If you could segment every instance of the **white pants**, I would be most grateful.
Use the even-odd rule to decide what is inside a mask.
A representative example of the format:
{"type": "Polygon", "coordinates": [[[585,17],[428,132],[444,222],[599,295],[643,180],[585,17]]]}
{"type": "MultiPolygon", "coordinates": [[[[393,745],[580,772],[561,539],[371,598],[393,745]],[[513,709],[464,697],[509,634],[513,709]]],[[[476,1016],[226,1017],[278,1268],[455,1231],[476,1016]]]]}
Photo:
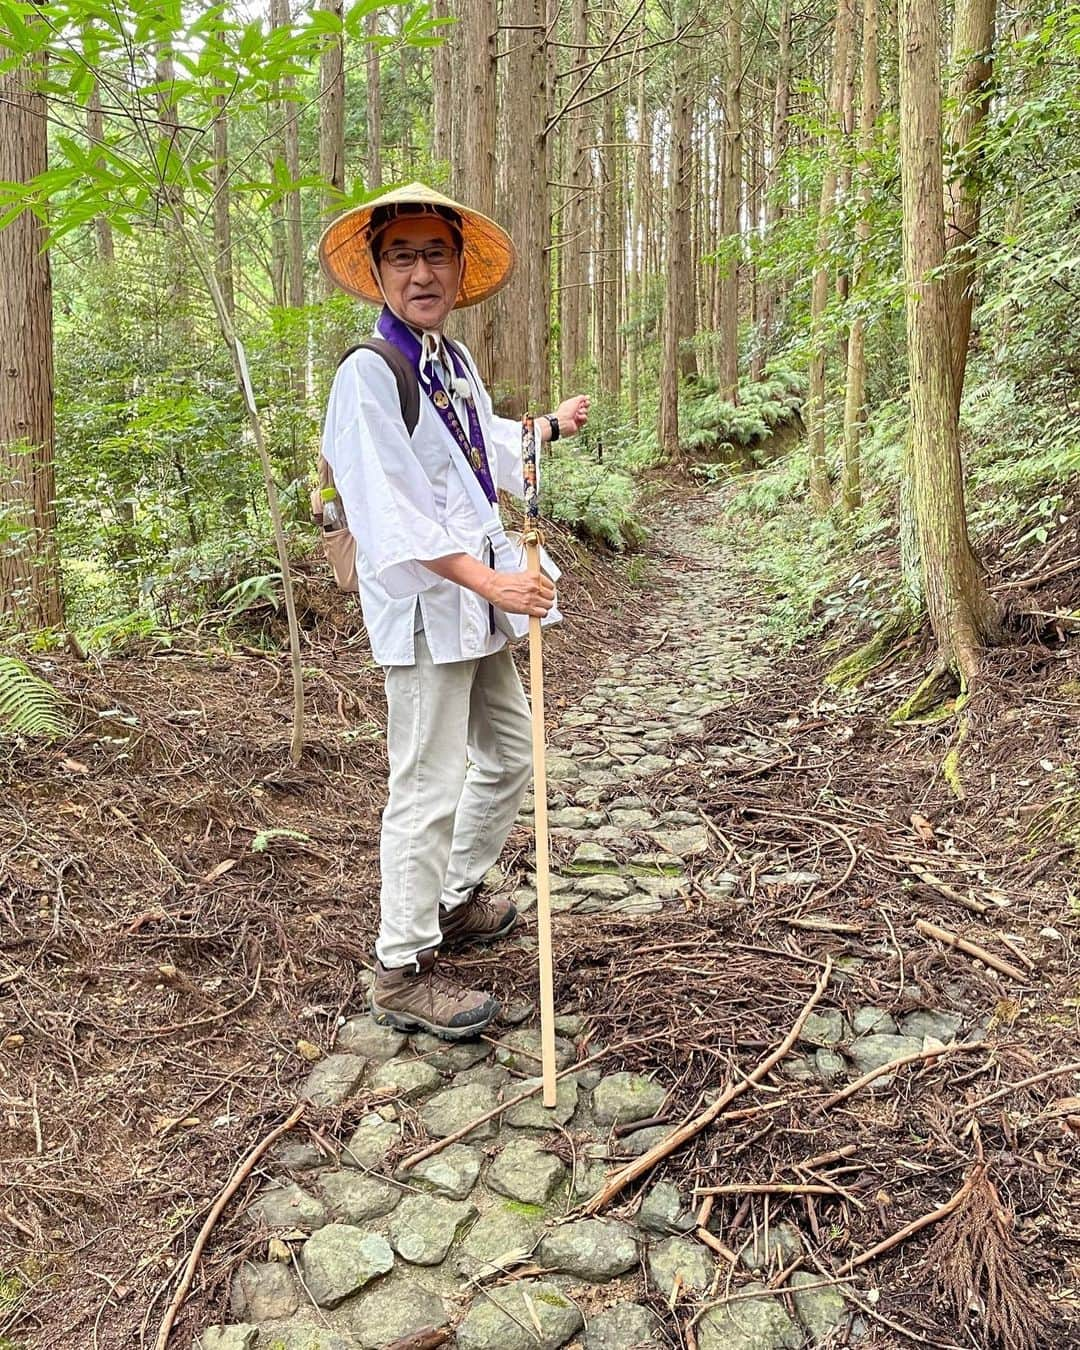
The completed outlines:
{"type": "Polygon", "coordinates": [[[417,953],[440,944],[439,905],[459,905],[497,860],[516,817],[532,771],[530,711],[509,649],[475,660],[434,665],[423,632],[416,633],[416,665],[387,667],[385,682],[388,710],[389,799],[382,818],[380,924],[375,953],[386,968],[414,965],[417,953]]]}

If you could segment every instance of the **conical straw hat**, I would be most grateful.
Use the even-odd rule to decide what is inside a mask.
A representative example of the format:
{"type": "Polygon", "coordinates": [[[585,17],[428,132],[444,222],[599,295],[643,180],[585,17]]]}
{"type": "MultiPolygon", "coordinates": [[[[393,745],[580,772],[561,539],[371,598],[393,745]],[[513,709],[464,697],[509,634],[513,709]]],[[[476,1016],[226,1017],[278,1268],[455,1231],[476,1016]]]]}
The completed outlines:
{"type": "Polygon", "coordinates": [[[456,202],[422,183],[415,182],[384,194],[339,216],[324,232],[319,243],[319,257],[322,268],[331,281],[349,293],[376,305],[383,304],[383,297],[372,274],[369,232],[372,216],[377,208],[408,204],[447,208],[460,216],[464,267],[455,308],[470,306],[490,297],[508,282],[516,261],[516,251],[508,234],[491,219],[456,202]]]}

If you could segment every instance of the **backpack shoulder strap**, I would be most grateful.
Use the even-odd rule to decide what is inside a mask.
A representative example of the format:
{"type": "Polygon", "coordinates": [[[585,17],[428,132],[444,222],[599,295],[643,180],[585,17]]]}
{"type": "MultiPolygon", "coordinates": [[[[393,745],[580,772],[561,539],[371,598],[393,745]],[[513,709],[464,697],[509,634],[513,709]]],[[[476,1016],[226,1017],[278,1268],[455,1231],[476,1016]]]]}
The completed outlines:
{"type": "Polygon", "coordinates": [[[420,392],[417,374],[411,362],[391,343],[380,337],[372,337],[348,349],[340,359],[339,365],[357,350],[369,350],[378,353],[392,370],[397,384],[401,414],[408,434],[412,435],[419,419],[420,403],[420,392]]]}

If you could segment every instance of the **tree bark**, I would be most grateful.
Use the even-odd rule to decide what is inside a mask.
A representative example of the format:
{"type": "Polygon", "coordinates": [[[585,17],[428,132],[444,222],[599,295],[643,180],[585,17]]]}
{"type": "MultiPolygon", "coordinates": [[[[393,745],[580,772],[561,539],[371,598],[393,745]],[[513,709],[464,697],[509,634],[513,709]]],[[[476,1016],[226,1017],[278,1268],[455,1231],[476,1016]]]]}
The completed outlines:
{"type": "Polygon", "coordinates": [[[943,664],[967,684],[977,675],[982,647],[999,636],[1000,619],[969,541],[957,423],[953,411],[953,382],[946,288],[941,272],[945,256],[943,201],[942,130],[939,52],[940,32],[937,0],[900,0],[900,132],[904,262],[907,286],[906,306],[912,414],[910,458],[914,504],[927,607],[943,664]]]}
{"type": "MultiPolygon", "coordinates": [[[[829,295],[829,269],[824,261],[819,260],[814,272],[811,302],[811,348],[809,394],[806,406],[808,429],[810,468],[810,499],[812,508],[817,515],[824,515],[832,504],[826,458],[825,413],[826,355],[822,326],[829,295]]],[[[833,213],[837,188],[837,157],[828,140],[842,127],[843,107],[854,18],[853,0],[838,0],[834,34],[828,115],[826,131],[826,166],[821,189],[817,243],[819,257],[825,255],[829,248],[833,213]]]]}
{"type": "MultiPolygon", "coordinates": [[[[562,239],[560,250],[562,263],[561,320],[561,369],[563,386],[568,389],[580,377],[587,355],[592,291],[590,281],[592,254],[590,197],[592,192],[592,163],[589,151],[591,113],[589,107],[567,114],[562,131],[567,153],[567,205],[562,221],[562,239]]],[[[588,36],[587,8],[585,0],[574,0],[571,15],[569,66],[574,68],[585,59],[588,36]]]]}
{"type": "MultiPolygon", "coordinates": [[[[328,220],[339,211],[345,184],[344,127],[345,89],[343,40],[339,35],[326,38],[320,61],[319,165],[324,187],[321,206],[324,218],[328,220]]],[[[318,8],[342,18],[343,0],[318,0],[318,8]]],[[[335,292],[334,284],[325,278],[324,287],[327,296],[335,292]]]]}
{"type": "MultiPolygon", "coordinates": [[[[0,230],[0,613],[27,630],[61,624],[62,610],[58,562],[55,549],[55,515],[52,302],[50,268],[43,225],[29,210],[0,230]]],[[[0,75],[0,182],[25,183],[47,170],[47,127],[45,99],[31,88],[26,68],[0,75]]]]}
{"type": "Polygon", "coordinates": [[[551,283],[550,279],[549,140],[545,131],[549,109],[550,88],[547,58],[548,0],[513,0],[509,13],[514,38],[507,59],[506,157],[503,162],[505,187],[503,195],[506,224],[518,250],[518,265],[509,284],[499,296],[499,341],[495,380],[504,414],[519,417],[531,403],[546,406],[550,401],[549,341],[551,283]]]}
{"type": "Polygon", "coordinates": [[[723,150],[723,175],[721,195],[721,244],[726,256],[720,265],[720,335],[718,355],[718,381],[720,396],[734,404],[738,400],[739,259],[741,253],[739,206],[742,176],[743,140],[741,97],[742,67],[742,0],[727,0],[725,15],[725,60],[723,98],[724,141],[723,150]]]}
{"type": "Polygon", "coordinates": [[[213,124],[213,162],[211,173],[213,188],[213,223],[215,272],[229,319],[235,318],[235,306],[230,209],[228,120],[226,109],[227,95],[223,92],[212,99],[217,112],[213,124]]]}
{"type": "MultiPolygon", "coordinates": [[[[690,64],[687,45],[684,37],[678,39],[672,66],[671,122],[672,128],[668,191],[667,259],[665,285],[658,439],[662,453],[674,462],[682,459],[679,437],[678,392],[681,367],[680,350],[684,309],[682,298],[688,286],[692,263],[690,253],[690,139],[692,132],[692,98],[689,83],[690,64]]],[[[684,27],[688,5],[683,1],[674,7],[673,18],[676,34],[684,27]]]]}
{"type": "MultiPolygon", "coordinates": [[[[439,28],[443,39],[434,50],[432,64],[433,102],[433,139],[432,146],[435,159],[448,169],[453,162],[454,153],[453,146],[455,133],[453,65],[450,41],[450,25],[439,28]]],[[[432,0],[432,16],[438,20],[450,17],[450,0],[432,0]]]]}
{"type": "MultiPolygon", "coordinates": [[[[866,284],[873,201],[872,156],[881,100],[878,66],[878,0],[864,0],[862,46],[863,69],[860,114],[859,176],[860,213],[855,226],[857,256],[854,287],[856,296],[866,284]]],[[[844,424],[844,457],[842,479],[842,507],[846,514],[861,504],[860,439],[866,418],[865,389],[866,381],[865,318],[857,312],[852,321],[848,337],[844,424]]]]}
{"type": "MultiPolygon", "coordinates": [[[[96,78],[87,103],[87,137],[92,151],[104,143],[104,122],[96,78]]],[[[107,264],[114,262],[115,254],[112,226],[106,216],[95,217],[94,225],[97,257],[99,261],[107,264]]],[[[104,161],[100,156],[95,156],[95,161],[100,167],[104,161]]]]}
{"type": "Polygon", "coordinates": [[[381,51],[376,39],[378,35],[380,11],[375,9],[365,19],[365,34],[369,40],[366,49],[366,103],[367,125],[367,188],[372,191],[381,189],[383,182],[382,141],[381,51]]]}
{"type": "Polygon", "coordinates": [[[950,102],[954,111],[947,140],[957,149],[956,168],[946,188],[946,245],[950,266],[947,287],[949,314],[954,416],[959,417],[970,340],[975,276],[976,247],[981,205],[978,136],[991,99],[992,55],[995,34],[996,0],[957,0],[952,39],[952,60],[955,71],[950,90],[950,102]]]}
{"type": "MultiPolygon", "coordinates": [[[[777,70],[773,106],[765,205],[765,229],[767,238],[776,229],[784,214],[784,204],[781,193],[781,174],[789,138],[789,113],[792,60],[792,23],[791,0],[781,0],[778,30],[777,70]]],[[[766,362],[771,352],[775,335],[779,297],[777,282],[770,276],[765,279],[762,289],[759,342],[766,362]]]]}
{"type": "MultiPolygon", "coordinates": [[[[459,105],[463,114],[463,130],[454,136],[454,195],[459,199],[468,201],[485,214],[496,217],[495,151],[497,96],[497,41],[498,21],[495,0],[455,0],[458,21],[453,34],[455,69],[461,94],[459,105]]],[[[495,376],[494,346],[495,304],[487,303],[463,311],[454,320],[486,383],[493,384],[495,376]]]]}

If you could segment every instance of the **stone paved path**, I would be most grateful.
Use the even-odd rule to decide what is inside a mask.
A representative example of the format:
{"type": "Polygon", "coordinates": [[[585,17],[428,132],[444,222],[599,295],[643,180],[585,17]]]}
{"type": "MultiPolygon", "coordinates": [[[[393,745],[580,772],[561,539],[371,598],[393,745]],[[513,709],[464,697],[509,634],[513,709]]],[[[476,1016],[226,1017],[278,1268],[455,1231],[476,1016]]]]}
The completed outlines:
{"type": "MultiPolygon", "coordinates": [[[[267,1260],[247,1262],[233,1282],[231,1324],[202,1331],[196,1350],[378,1350],[420,1328],[454,1324],[457,1350],[633,1350],[682,1344],[643,1301],[647,1292],[662,1309],[678,1277],[687,1293],[722,1297],[728,1266],[694,1238],[686,1198],[665,1181],[649,1188],[632,1224],[612,1219],[559,1221],[603,1181],[606,1157],[642,1152],[670,1127],[646,1128],[614,1142],[612,1126],[653,1117],[664,1102],[664,1088],[645,1076],[588,1070],[562,1080],[554,1126],[534,1097],[404,1174],[384,1162],[399,1147],[401,1112],[415,1110],[432,1138],[444,1137],[522,1089],[521,1073],[537,1072],[538,1032],[526,1008],[522,1025],[501,1033],[498,1050],[483,1042],[449,1046],[425,1035],[407,1037],[361,1016],[342,1026],[334,1051],[313,1067],[305,1092],[319,1104],[341,1103],[362,1086],[392,1094],[397,1100],[363,1119],[333,1164],[309,1144],[286,1143],[275,1156],[276,1180],[257,1198],[249,1216],[268,1230],[267,1260]],[[578,1150],[574,1174],[544,1144],[559,1141],[558,1126],[593,1140],[578,1150]],[[505,1268],[527,1259],[545,1273],[500,1285],[493,1282],[505,1268]]],[[[654,807],[649,789],[681,762],[672,738],[701,731],[701,718],[733,697],[733,672],[745,682],[760,668],[752,619],[716,607],[717,572],[698,526],[684,515],[663,524],[673,562],[659,568],[676,587],[633,651],[617,653],[580,706],[564,714],[550,756],[552,849],[561,862],[553,882],[553,906],[576,917],[603,909],[647,916],[681,903],[691,859],[697,886],[722,897],[737,881],[707,862],[710,839],[695,799],[664,796],[665,810],[654,807]]],[[[792,1275],[794,1317],[777,1298],[748,1299],[706,1312],[696,1326],[699,1350],[775,1350],[831,1344],[839,1331],[857,1340],[863,1328],[839,1294],[805,1271],[792,1275]]],[[[957,1032],[958,1018],[927,1012],[910,1014],[899,1028],[886,1011],[867,1007],[848,1025],[838,1010],[823,1009],[810,1020],[790,1073],[827,1080],[860,1072],[957,1032]]],[[[739,1256],[748,1271],[768,1278],[770,1255],[797,1253],[802,1240],[793,1226],[780,1224],[739,1256]]],[[[571,1063],[583,1018],[567,1013],[558,1020],[560,1067],[571,1063]]],[[[756,747],[707,747],[706,755],[729,767],[756,747]]],[[[526,912],[536,899],[526,886],[514,898],[526,912]]],[[[534,944],[530,926],[515,942],[534,944]]]]}

